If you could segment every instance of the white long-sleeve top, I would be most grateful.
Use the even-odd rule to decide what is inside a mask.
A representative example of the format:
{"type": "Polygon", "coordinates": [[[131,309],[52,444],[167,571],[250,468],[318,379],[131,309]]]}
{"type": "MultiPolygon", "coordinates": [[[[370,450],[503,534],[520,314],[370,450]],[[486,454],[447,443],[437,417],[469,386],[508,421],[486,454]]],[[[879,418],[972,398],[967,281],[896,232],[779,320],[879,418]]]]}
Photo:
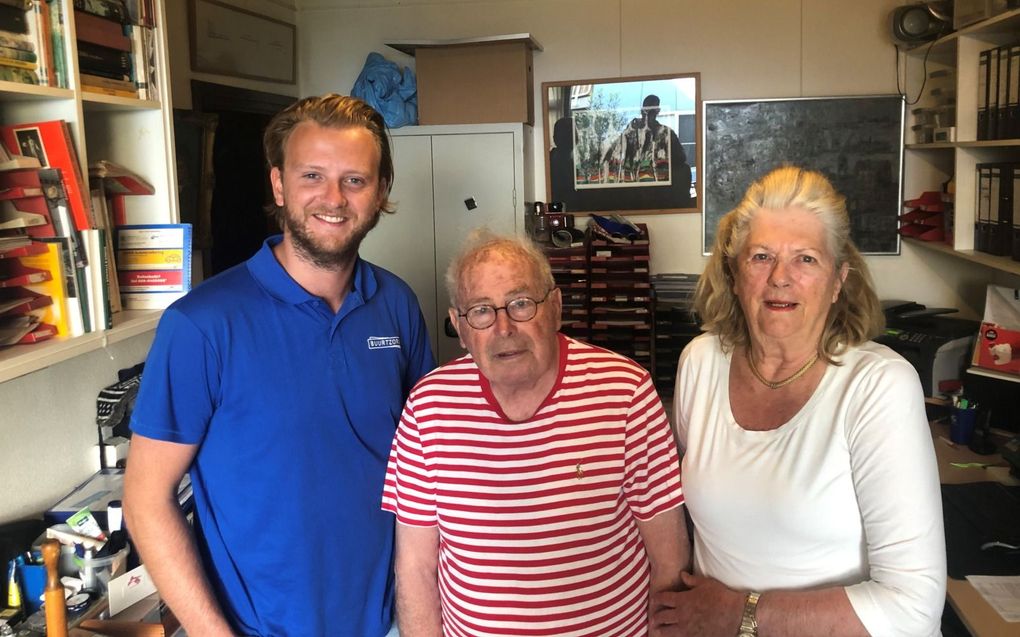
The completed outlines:
{"type": "Polygon", "coordinates": [[[884,346],[869,342],[841,355],[842,366],[829,365],[815,393],[795,416],[773,431],[747,431],[736,423],[729,405],[730,354],[723,353],[717,336],[705,334],[693,340],[680,357],[675,398],[676,422],[683,455],[682,477],[687,509],[694,522],[694,572],[710,576],[733,588],[758,591],[844,586],[852,607],[871,635],[937,636],[945,598],[946,566],[941,497],[936,461],[917,374],[907,361],[884,346]]]}

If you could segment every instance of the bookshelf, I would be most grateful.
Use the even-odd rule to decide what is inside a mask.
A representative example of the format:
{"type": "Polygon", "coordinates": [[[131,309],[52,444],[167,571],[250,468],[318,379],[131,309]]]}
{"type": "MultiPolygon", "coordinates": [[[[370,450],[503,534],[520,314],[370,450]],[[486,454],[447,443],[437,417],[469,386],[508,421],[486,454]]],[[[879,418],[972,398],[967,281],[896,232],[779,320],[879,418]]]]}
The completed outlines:
{"type": "Polygon", "coordinates": [[[908,98],[914,98],[926,73],[942,70],[953,72],[954,82],[949,86],[955,94],[955,140],[917,144],[912,127],[921,121],[915,109],[937,107],[937,100],[926,85],[917,104],[908,106],[904,136],[904,199],[911,199],[926,191],[939,190],[941,184],[955,176],[955,211],[953,245],[904,239],[907,244],[933,250],[999,272],[1020,276],[1020,262],[974,250],[977,185],[975,175],[977,163],[1020,161],[1020,139],[978,140],[977,122],[978,116],[979,57],[982,50],[1020,42],[1020,9],[1014,9],[960,29],[931,43],[922,44],[906,51],[908,98]]]}
{"type": "Polygon", "coordinates": [[[923,241],[912,238],[903,238],[904,242],[929,250],[979,264],[985,267],[1015,275],[1020,277],[1020,262],[1013,260],[1009,257],[997,256],[983,252],[970,249],[958,249],[941,242],[923,241]]]}
{"type": "Polygon", "coordinates": [[[123,311],[114,316],[114,328],[102,331],[91,332],[79,337],[68,339],[52,339],[29,345],[19,345],[0,349],[0,384],[18,377],[109,346],[154,329],[161,315],[160,311],[123,311]]]}
{"type": "MultiPolygon", "coordinates": [[[[0,125],[60,119],[68,123],[83,174],[88,175],[88,163],[103,159],[128,167],[154,185],[156,195],[125,198],[127,223],[176,223],[179,219],[179,213],[168,68],[165,0],[154,0],[153,56],[152,67],[156,70],[157,86],[145,99],[87,91],[81,81],[75,22],[74,0],[50,0],[51,5],[58,5],[63,13],[63,38],[68,88],[0,81],[0,125]]],[[[153,330],[160,316],[159,311],[137,312],[124,311],[114,315],[114,326],[110,329],[64,340],[50,340],[30,345],[21,345],[0,349],[0,384],[153,330]]]]}

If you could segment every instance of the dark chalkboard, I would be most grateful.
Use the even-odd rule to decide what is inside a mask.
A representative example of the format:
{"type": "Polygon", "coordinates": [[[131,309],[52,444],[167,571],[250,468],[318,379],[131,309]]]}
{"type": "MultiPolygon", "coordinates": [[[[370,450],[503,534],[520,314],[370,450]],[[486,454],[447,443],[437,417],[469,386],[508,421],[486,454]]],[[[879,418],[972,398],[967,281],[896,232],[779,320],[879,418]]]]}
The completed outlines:
{"type": "Polygon", "coordinates": [[[711,251],[719,219],[738,204],[749,184],[773,168],[785,164],[792,164],[823,172],[846,198],[855,243],[862,252],[873,254],[899,254],[898,217],[901,205],[902,126],[903,102],[899,96],[873,96],[717,102],[705,102],[705,157],[703,245],[706,253],[711,251]]]}

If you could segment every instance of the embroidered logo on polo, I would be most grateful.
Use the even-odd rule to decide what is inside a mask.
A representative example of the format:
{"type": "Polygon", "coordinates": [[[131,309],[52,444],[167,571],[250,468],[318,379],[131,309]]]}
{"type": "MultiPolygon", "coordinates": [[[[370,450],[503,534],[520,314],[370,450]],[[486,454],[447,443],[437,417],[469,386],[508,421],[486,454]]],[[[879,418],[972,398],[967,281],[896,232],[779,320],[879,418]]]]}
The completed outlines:
{"type": "Polygon", "coordinates": [[[371,350],[390,348],[400,348],[400,336],[382,337],[376,337],[374,336],[367,339],[368,348],[371,350]]]}

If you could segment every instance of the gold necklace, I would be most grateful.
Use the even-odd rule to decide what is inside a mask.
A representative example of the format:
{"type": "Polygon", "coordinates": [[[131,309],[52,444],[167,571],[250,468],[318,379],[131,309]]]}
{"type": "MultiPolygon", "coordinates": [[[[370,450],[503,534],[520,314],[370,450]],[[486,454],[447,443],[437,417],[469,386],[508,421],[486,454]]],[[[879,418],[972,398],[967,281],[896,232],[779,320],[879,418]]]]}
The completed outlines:
{"type": "Polygon", "coordinates": [[[746,357],[750,370],[756,379],[770,389],[779,389],[795,381],[805,374],[814,364],[818,360],[819,356],[817,350],[814,354],[807,362],[792,375],[784,380],[776,381],[770,381],[764,378],[754,364],[749,347],[745,351],[746,357]]]}

